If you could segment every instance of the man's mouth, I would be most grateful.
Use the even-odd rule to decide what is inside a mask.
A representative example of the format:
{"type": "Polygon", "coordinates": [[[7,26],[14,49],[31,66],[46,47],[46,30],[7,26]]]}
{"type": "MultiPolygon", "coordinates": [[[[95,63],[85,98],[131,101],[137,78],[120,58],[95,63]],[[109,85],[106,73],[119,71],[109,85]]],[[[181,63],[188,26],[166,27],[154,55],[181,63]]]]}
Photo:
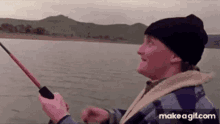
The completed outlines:
{"type": "Polygon", "coordinates": [[[141,57],[142,61],[146,61],[147,60],[142,58],[141,57]]]}

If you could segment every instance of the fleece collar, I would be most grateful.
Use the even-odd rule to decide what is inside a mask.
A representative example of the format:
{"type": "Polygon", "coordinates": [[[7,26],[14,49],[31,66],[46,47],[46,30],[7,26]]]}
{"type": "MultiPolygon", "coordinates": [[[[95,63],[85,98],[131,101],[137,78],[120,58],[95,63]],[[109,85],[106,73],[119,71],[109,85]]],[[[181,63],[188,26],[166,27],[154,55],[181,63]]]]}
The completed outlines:
{"type": "Polygon", "coordinates": [[[215,73],[214,72],[208,73],[204,73],[197,71],[192,70],[180,73],[179,73],[168,78],[167,78],[155,86],[144,95],[142,99],[141,98],[145,91],[145,87],[136,98],[129,108],[128,108],[126,112],[122,118],[120,122],[120,124],[123,124],[130,118],[146,106],[150,104],[150,103],[167,94],[175,90],[185,87],[196,86],[201,85],[211,80],[215,75],[215,73]]]}

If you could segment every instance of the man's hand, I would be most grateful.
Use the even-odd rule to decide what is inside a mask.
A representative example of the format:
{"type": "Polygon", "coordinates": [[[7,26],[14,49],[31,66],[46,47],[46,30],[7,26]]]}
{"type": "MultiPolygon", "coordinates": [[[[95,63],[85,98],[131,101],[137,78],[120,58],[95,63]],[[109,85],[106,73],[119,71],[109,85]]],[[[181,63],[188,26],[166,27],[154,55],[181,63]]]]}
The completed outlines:
{"type": "Polygon", "coordinates": [[[93,122],[97,122],[101,123],[109,119],[109,115],[107,111],[97,107],[93,107],[91,106],[83,110],[81,114],[81,118],[84,122],[88,123],[93,122]]]}
{"type": "Polygon", "coordinates": [[[54,99],[49,99],[42,97],[39,93],[39,97],[38,97],[42,105],[42,108],[47,115],[48,115],[53,122],[58,123],[64,116],[69,115],[70,115],[69,111],[67,110],[69,110],[69,106],[67,105],[63,99],[63,97],[58,93],[54,93],[54,99]]]}

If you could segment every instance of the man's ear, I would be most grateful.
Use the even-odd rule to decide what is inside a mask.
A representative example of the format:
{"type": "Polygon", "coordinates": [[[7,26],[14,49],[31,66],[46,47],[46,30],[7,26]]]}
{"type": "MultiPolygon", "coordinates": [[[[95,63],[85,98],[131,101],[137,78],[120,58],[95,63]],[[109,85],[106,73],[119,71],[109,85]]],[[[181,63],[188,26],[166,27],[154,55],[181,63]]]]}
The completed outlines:
{"type": "Polygon", "coordinates": [[[175,54],[174,53],[171,57],[170,61],[172,62],[170,63],[177,63],[182,61],[182,59],[178,56],[175,54]]]}

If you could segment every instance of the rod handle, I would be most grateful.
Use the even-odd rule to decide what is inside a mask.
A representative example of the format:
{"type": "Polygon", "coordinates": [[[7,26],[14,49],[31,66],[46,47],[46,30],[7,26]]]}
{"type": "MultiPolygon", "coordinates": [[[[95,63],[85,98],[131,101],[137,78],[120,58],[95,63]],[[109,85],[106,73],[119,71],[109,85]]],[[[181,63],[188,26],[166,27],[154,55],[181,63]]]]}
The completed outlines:
{"type": "Polygon", "coordinates": [[[45,86],[43,87],[39,90],[39,92],[41,95],[42,96],[45,98],[52,99],[54,99],[54,95],[51,91],[50,93],[50,90],[45,86]]]}

